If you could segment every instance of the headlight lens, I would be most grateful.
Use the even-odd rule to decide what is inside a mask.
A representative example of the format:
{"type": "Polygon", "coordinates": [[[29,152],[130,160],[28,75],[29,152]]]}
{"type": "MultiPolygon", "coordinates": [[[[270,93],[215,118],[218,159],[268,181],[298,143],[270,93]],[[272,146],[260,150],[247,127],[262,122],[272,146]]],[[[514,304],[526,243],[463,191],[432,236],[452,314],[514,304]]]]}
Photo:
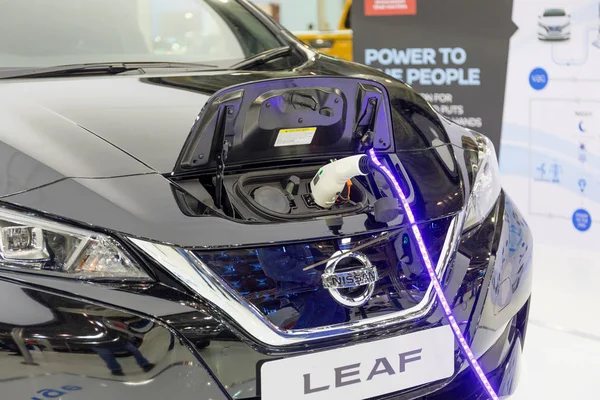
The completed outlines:
{"type": "Polygon", "coordinates": [[[477,134],[477,155],[473,159],[473,170],[474,182],[469,200],[467,206],[467,215],[464,228],[465,230],[478,224],[484,220],[493,208],[500,194],[501,190],[498,162],[493,144],[487,137],[477,134]]]}
{"type": "Polygon", "coordinates": [[[0,267],[63,276],[78,279],[93,280],[97,279],[150,280],[150,278],[128,254],[119,242],[109,236],[72,227],[10,210],[0,209],[0,267]]]}

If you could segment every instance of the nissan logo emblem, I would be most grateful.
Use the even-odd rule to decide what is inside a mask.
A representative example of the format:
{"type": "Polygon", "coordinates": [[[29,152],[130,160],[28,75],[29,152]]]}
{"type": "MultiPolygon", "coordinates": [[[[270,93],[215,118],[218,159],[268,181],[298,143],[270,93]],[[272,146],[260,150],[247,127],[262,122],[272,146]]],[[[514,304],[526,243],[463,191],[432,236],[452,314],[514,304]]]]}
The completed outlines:
{"type": "Polygon", "coordinates": [[[333,298],[340,304],[349,307],[356,307],[361,306],[368,302],[375,290],[375,284],[379,278],[377,269],[364,254],[348,251],[338,251],[332,255],[331,260],[327,263],[322,277],[323,287],[328,289],[333,298]],[[347,290],[345,289],[364,287],[364,289],[359,291],[347,290]]]}

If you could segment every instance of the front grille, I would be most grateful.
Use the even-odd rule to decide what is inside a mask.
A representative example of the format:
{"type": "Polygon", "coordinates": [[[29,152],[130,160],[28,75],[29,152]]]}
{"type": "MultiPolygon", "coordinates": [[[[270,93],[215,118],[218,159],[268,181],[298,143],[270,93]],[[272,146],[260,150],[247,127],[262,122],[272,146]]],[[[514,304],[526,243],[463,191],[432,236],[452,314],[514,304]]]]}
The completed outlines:
{"type": "MultiPolygon", "coordinates": [[[[216,252],[196,251],[196,256],[229,285],[230,289],[242,295],[249,305],[254,306],[263,316],[282,330],[293,330],[317,328],[350,322],[355,320],[366,319],[413,308],[422,301],[430,283],[429,276],[419,257],[419,253],[408,228],[388,232],[384,240],[357,250],[351,250],[373,241],[378,235],[370,234],[329,240],[280,245],[250,249],[232,249],[216,252]],[[377,270],[378,279],[367,302],[358,306],[342,305],[323,284],[321,277],[325,269],[326,263],[305,271],[306,267],[328,260],[332,255],[349,250],[364,255],[377,270]]],[[[450,217],[420,226],[433,261],[437,263],[450,223],[450,217]]],[[[339,262],[334,272],[355,271],[362,267],[355,258],[339,262]]],[[[367,286],[336,289],[343,295],[350,298],[358,298],[367,291],[367,286]]]]}

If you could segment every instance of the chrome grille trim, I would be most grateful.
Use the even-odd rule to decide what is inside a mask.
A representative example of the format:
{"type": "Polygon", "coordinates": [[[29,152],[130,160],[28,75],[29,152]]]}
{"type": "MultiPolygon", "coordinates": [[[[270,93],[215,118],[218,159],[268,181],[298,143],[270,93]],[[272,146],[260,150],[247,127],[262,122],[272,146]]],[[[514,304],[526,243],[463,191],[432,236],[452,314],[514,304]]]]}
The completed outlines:
{"type": "MultiPolygon", "coordinates": [[[[356,320],[341,324],[317,328],[284,331],[272,323],[254,306],[246,301],[241,294],[234,291],[218,276],[189,250],[175,248],[171,246],[149,242],[134,238],[128,239],[177,278],[191,290],[222,311],[252,338],[271,347],[282,347],[377,329],[385,329],[394,325],[426,316],[434,307],[435,297],[432,283],[428,288],[422,301],[413,308],[367,319],[356,320]]],[[[451,220],[436,268],[437,275],[441,278],[456,252],[465,216],[464,210],[451,220]]]]}

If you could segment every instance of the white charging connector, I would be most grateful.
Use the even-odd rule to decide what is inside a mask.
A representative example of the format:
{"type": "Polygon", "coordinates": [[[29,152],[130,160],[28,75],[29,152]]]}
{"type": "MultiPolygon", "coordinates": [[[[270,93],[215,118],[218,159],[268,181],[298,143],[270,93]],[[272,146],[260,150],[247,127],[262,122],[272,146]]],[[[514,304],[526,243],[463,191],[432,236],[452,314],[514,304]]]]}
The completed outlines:
{"type": "Polygon", "coordinates": [[[334,161],[320,168],[310,183],[310,187],[313,198],[316,204],[323,208],[330,208],[335,202],[342,191],[348,180],[356,176],[361,176],[368,175],[371,171],[371,165],[368,155],[356,155],[334,161]]]}

